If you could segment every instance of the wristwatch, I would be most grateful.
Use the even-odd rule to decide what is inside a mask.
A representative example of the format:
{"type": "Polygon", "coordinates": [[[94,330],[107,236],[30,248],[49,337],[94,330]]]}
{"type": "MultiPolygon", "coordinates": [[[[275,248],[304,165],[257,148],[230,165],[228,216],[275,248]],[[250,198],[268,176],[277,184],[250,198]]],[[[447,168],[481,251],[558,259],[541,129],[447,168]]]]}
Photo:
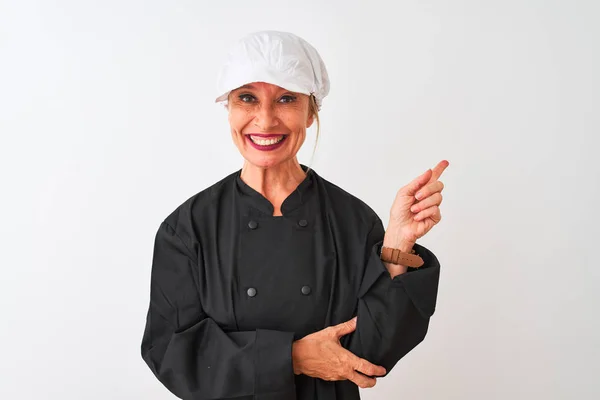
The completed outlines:
{"type": "Polygon", "coordinates": [[[381,250],[380,257],[382,261],[398,265],[402,265],[410,267],[415,268],[421,267],[424,263],[423,259],[417,254],[414,249],[411,249],[411,253],[402,252],[398,249],[390,248],[381,246],[381,250]]]}

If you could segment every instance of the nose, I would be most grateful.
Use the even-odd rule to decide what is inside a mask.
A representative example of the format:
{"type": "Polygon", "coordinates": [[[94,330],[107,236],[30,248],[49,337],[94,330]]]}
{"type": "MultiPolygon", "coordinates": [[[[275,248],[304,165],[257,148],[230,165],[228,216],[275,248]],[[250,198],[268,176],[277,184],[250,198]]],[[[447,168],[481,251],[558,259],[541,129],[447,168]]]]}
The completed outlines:
{"type": "Polygon", "coordinates": [[[279,124],[279,121],[273,106],[274,105],[262,103],[257,111],[254,118],[253,124],[262,131],[266,132],[275,127],[279,124]]]}

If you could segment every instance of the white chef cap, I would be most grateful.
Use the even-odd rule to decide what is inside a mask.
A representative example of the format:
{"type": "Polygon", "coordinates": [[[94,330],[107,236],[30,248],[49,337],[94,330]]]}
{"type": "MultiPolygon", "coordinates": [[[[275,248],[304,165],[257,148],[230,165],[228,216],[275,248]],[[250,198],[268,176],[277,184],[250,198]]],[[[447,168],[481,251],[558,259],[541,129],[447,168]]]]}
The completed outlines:
{"type": "Polygon", "coordinates": [[[323,98],[328,94],[330,85],[325,65],[315,48],[301,38],[291,33],[275,31],[262,31],[250,34],[240,40],[230,51],[226,62],[219,73],[218,82],[218,96],[215,102],[227,102],[229,92],[251,82],[263,82],[276,85],[291,91],[315,96],[316,102],[320,111],[323,98]]]}

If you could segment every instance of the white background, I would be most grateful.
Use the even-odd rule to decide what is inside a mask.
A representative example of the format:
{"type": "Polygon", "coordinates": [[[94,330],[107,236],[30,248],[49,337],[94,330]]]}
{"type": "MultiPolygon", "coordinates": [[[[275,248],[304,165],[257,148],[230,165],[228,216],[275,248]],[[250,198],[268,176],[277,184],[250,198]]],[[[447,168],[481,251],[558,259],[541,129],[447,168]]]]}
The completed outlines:
{"type": "MultiPolygon", "coordinates": [[[[154,235],[162,219],[184,200],[242,166],[242,159],[230,139],[225,110],[214,103],[216,75],[228,48],[242,35],[267,28],[294,32],[314,44],[326,62],[333,86],[322,110],[322,135],[313,165],[317,172],[370,204],[385,222],[396,190],[444,158],[451,163],[441,179],[445,183],[442,222],[419,242],[435,252],[443,267],[437,308],[427,338],[372,389],[362,391],[363,399],[600,399],[599,269],[597,264],[599,169],[595,156],[599,146],[600,3],[596,1],[463,1],[166,1],[1,1],[0,6],[0,99],[1,247],[0,399],[172,399],[141,359],[139,348],[149,299],[149,278],[154,235]]],[[[299,160],[308,165],[316,133],[312,128],[299,160]]]]}

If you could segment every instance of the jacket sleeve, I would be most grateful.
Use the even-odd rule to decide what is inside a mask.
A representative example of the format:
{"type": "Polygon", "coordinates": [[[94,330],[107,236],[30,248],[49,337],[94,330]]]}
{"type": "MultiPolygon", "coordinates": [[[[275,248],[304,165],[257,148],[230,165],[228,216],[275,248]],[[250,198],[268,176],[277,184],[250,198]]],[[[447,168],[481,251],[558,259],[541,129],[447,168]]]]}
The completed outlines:
{"type": "Polygon", "coordinates": [[[440,268],[439,262],[433,253],[424,247],[417,244],[412,248],[424,259],[424,265],[417,269],[409,268],[409,271],[392,279],[380,258],[380,250],[385,232],[381,221],[378,217],[368,235],[363,277],[359,288],[356,331],[344,338],[342,344],[354,354],[386,369],[388,373],[398,361],[422,341],[427,333],[430,318],[435,310],[440,268]]]}
{"type": "Polygon", "coordinates": [[[218,399],[222,398],[261,399],[296,399],[291,354],[293,333],[268,330],[237,332],[226,332],[203,312],[199,294],[198,283],[199,266],[195,260],[200,258],[192,253],[170,225],[163,221],[156,235],[152,262],[149,309],[141,345],[142,357],[160,382],[175,395],[184,399],[218,399]]]}

